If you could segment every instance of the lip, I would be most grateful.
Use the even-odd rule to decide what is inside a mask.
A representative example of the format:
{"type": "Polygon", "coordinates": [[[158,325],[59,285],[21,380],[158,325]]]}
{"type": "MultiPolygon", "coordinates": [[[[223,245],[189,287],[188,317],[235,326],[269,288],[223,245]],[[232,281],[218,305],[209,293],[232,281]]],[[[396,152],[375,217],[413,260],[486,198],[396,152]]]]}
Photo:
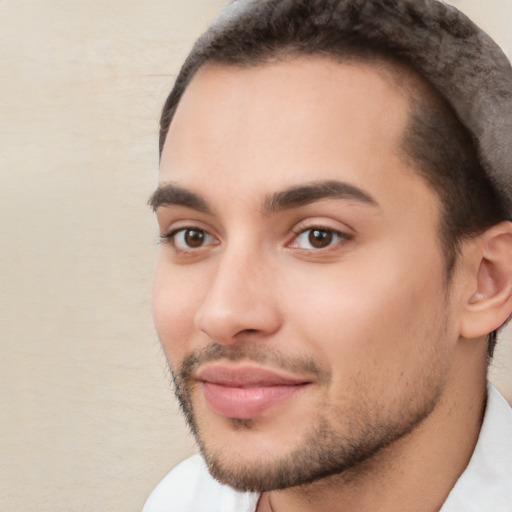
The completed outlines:
{"type": "Polygon", "coordinates": [[[200,382],[205,400],[212,411],[221,416],[232,419],[252,419],[262,415],[271,408],[286,401],[305,389],[312,382],[304,378],[285,374],[274,370],[248,365],[235,365],[216,364],[201,369],[197,374],[196,378],[200,382]]]}

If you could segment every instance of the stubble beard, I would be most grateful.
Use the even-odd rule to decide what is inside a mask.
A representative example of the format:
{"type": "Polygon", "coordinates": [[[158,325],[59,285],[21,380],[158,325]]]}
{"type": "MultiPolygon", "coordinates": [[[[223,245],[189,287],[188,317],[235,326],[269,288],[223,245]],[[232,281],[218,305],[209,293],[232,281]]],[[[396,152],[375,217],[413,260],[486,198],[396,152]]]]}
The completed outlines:
{"type": "MultiPolygon", "coordinates": [[[[319,412],[312,425],[303,435],[300,443],[286,453],[275,453],[257,460],[244,458],[244,453],[234,455],[223,449],[214,449],[204,442],[202,427],[197,420],[193,401],[194,385],[193,374],[199,364],[221,358],[236,360],[247,358],[260,364],[275,359],[288,369],[296,368],[313,369],[325,383],[330,377],[312,361],[303,361],[286,364],[280,356],[263,354],[251,347],[239,347],[235,349],[214,344],[200,353],[191,354],[175,372],[170,368],[176,396],[190,429],[194,436],[211,475],[220,482],[241,491],[265,492],[304,485],[337,475],[348,481],[357,478],[358,473],[365,473],[371,470],[372,460],[382,451],[411,432],[427,418],[437,405],[442,394],[444,382],[439,364],[433,364],[419,384],[417,380],[402,388],[414,388],[416,392],[406,396],[399,396],[391,409],[368,402],[368,390],[371,383],[358,382],[349,405],[332,405],[318,408],[319,412]]],[[[242,429],[251,430],[254,420],[231,419],[233,430],[242,429]]]]}

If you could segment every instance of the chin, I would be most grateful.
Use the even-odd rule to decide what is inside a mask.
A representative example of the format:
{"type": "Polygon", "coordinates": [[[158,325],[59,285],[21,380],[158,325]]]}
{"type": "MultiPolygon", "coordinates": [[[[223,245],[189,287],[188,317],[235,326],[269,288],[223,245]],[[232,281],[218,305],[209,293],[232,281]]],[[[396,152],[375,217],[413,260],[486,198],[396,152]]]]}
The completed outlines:
{"type": "Polygon", "coordinates": [[[210,442],[210,435],[202,438],[200,429],[197,440],[202,454],[212,476],[222,483],[241,491],[264,492],[309,484],[335,475],[348,481],[371,468],[378,454],[386,448],[412,432],[430,413],[435,406],[431,402],[429,406],[413,415],[385,424],[371,426],[360,424],[358,429],[349,431],[338,428],[324,419],[319,418],[315,425],[291,442],[292,446],[273,441],[269,432],[259,432],[255,425],[242,420],[234,421],[232,427],[237,430],[230,435],[219,432],[211,437],[215,442],[210,442]],[[217,440],[224,439],[224,443],[217,440]]]}

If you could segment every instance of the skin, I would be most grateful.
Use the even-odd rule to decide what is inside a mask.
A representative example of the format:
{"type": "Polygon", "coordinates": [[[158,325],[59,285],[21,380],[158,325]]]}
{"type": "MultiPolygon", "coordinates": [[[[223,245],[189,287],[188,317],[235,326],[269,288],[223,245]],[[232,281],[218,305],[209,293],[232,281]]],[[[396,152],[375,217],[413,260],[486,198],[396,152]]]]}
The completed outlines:
{"type": "Polygon", "coordinates": [[[217,476],[236,487],[236,476],[250,468],[252,486],[275,462],[297,472],[312,453],[331,439],[333,446],[352,446],[369,437],[375,448],[364,460],[349,462],[344,471],[300,486],[276,490],[263,483],[259,510],[438,511],[468,461],[477,439],[485,401],[486,347],[484,333],[475,328],[465,337],[468,299],[478,291],[478,271],[482,267],[477,242],[465,242],[453,279],[447,284],[444,259],[438,239],[439,203],[436,194],[411,167],[410,159],[404,158],[400,144],[410,111],[406,96],[382,70],[362,64],[341,64],[312,56],[244,69],[214,65],[204,66],[193,79],[179,105],[163,149],[160,172],[161,195],[155,205],[162,239],[154,282],[154,316],[158,333],[173,372],[179,376],[181,362],[212,345],[222,346],[225,353],[238,353],[236,363],[223,356],[221,362],[271,368],[310,382],[304,390],[249,421],[236,421],[213,412],[197,382],[182,382],[203,452],[216,466],[217,476]],[[281,191],[333,181],[355,187],[366,199],[341,193],[297,204],[276,202],[281,191]],[[325,248],[315,248],[308,237],[315,226],[333,238],[325,248]],[[187,246],[186,229],[199,231],[205,238],[198,246],[187,246]],[[392,431],[397,439],[385,441],[383,433],[392,431]],[[314,363],[317,373],[296,361],[314,363]]]}

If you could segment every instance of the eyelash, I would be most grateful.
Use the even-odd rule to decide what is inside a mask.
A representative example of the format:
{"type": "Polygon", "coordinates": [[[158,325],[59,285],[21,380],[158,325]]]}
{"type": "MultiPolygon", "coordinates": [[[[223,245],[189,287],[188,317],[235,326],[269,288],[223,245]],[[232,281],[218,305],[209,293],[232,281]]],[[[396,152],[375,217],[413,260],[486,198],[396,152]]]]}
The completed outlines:
{"type": "Polygon", "coordinates": [[[160,242],[172,245],[175,250],[179,252],[188,252],[195,251],[205,246],[203,245],[196,247],[190,247],[186,248],[178,247],[176,240],[178,235],[182,232],[185,237],[187,232],[191,232],[200,233],[206,238],[207,237],[216,240],[207,230],[197,227],[191,226],[186,226],[184,227],[176,228],[168,233],[160,236],[160,242]]]}
{"type": "Polygon", "coordinates": [[[309,226],[299,226],[293,230],[294,238],[289,246],[306,251],[317,252],[321,252],[331,250],[333,249],[341,243],[349,241],[354,237],[347,233],[328,226],[316,225],[311,225],[309,226]],[[308,242],[311,243],[310,237],[313,232],[326,234],[331,237],[337,237],[338,240],[332,242],[332,239],[328,239],[328,244],[324,247],[318,247],[310,249],[304,249],[297,246],[299,239],[309,233],[308,242]]]}
{"type": "MultiPolygon", "coordinates": [[[[291,248],[309,252],[322,252],[332,250],[341,243],[349,241],[353,239],[353,235],[334,229],[331,227],[319,225],[312,225],[308,226],[300,225],[293,229],[294,238],[286,246],[291,248]],[[302,237],[307,236],[307,243],[314,245],[311,237],[314,232],[322,235],[315,241],[321,244],[325,241],[326,245],[322,247],[317,247],[305,248],[299,246],[302,237]],[[322,236],[326,237],[322,241],[322,236]]],[[[191,253],[195,253],[200,250],[211,245],[217,245],[216,238],[203,228],[192,226],[183,226],[175,229],[160,237],[161,243],[171,244],[175,251],[182,254],[191,253]],[[200,234],[203,240],[199,240],[200,245],[192,248],[185,240],[181,243],[177,243],[177,236],[181,234],[186,237],[187,233],[193,233],[200,234]]]]}

